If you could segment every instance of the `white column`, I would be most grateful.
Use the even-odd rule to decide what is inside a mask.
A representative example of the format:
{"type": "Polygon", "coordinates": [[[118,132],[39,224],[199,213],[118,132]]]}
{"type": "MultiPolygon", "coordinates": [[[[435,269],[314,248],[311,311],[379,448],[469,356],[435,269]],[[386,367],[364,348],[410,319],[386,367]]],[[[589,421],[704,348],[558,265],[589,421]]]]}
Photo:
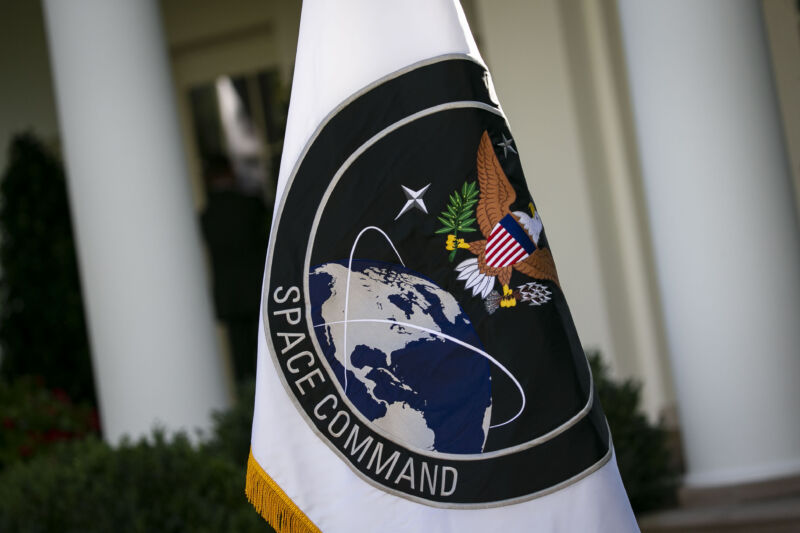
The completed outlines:
{"type": "Polygon", "coordinates": [[[125,433],[136,436],[148,433],[156,422],[170,429],[209,428],[211,410],[226,407],[229,397],[217,348],[203,259],[182,151],[158,3],[154,0],[119,1],[97,0],[44,0],[62,136],[66,157],[71,205],[76,228],[80,268],[89,321],[93,361],[105,438],[114,443],[125,433]]]}
{"type": "Polygon", "coordinates": [[[800,473],[800,238],[759,3],[755,0],[619,0],[619,6],[646,195],[688,465],[687,485],[699,487],[755,480],[800,473]]]}

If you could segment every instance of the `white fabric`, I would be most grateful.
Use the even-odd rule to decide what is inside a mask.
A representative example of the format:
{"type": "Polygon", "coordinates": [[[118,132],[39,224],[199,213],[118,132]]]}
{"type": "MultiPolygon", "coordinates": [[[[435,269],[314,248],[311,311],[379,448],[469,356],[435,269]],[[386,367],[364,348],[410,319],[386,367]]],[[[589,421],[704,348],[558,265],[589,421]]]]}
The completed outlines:
{"type": "Polygon", "coordinates": [[[433,57],[450,53],[465,53],[483,62],[457,0],[341,0],[305,0],[303,4],[290,106],[276,197],[281,198],[287,180],[302,149],[321,121],[340,103],[365,86],[408,65],[433,57]]]}
{"type": "MultiPolygon", "coordinates": [[[[388,494],[362,480],[312,431],[286,393],[267,350],[262,323],[259,330],[259,353],[252,447],[254,458],[324,533],[351,532],[431,532],[510,531],[619,532],[638,531],[614,459],[589,476],[553,494],[514,505],[478,510],[452,510],[431,507],[388,494]]],[[[367,84],[408,65],[424,59],[450,53],[464,53],[480,58],[457,0],[306,0],[303,7],[291,105],[278,188],[279,199],[300,153],[320,122],[341,102],[367,84]]]]}

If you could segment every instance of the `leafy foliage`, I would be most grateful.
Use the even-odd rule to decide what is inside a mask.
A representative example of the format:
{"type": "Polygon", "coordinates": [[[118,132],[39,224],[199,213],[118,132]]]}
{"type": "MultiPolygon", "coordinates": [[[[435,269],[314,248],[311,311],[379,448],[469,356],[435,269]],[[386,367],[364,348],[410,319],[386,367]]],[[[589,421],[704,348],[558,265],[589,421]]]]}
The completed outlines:
{"type": "Polygon", "coordinates": [[[0,350],[2,354],[0,373],[7,377],[26,375],[42,376],[47,386],[64,389],[73,399],[93,401],[94,393],[88,343],[63,169],[59,161],[31,134],[23,134],[14,138],[9,149],[9,165],[0,183],[0,350]]]}
{"type": "Polygon", "coordinates": [[[226,458],[235,463],[240,463],[248,457],[251,440],[251,431],[254,411],[255,391],[255,380],[251,379],[238,383],[237,401],[231,409],[214,414],[214,429],[210,439],[206,446],[206,450],[210,452],[226,458]]]}
{"type": "Polygon", "coordinates": [[[91,368],[64,176],[60,163],[33,136],[26,134],[15,138],[10,149],[9,165],[0,185],[0,365],[0,531],[5,532],[139,532],[160,531],[223,532],[272,531],[244,497],[245,467],[249,446],[254,384],[242,386],[244,399],[236,408],[216,416],[217,425],[209,442],[195,447],[183,434],[170,439],[158,431],[149,439],[113,448],[98,440],[91,368]]]}
{"type": "Polygon", "coordinates": [[[640,410],[641,386],[630,379],[617,383],[609,378],[608,369],[597,353],[588,354],[597,393],[609,424],[613,438],[616,457],[621,476],[635,513],[675,505],[679,471],[669,446],[667,430],[660,424],[652,425],[640,410]]]}
{"type": "Polygon", "coordinates": [[[218,455],[193,447],[184,434],[170,440],[157,431],[150,441],[142,440],[135,444],[125,443],[115,449],[94,438],[62,445],[51,454],[37,458],[29,463],[18,463],[0,474],[0,532],[152,532],[243,532],[268,530],[262,519],[252,508],[244,496],[244,460],[234,463],[218,455]]]}
{"type": "MultiPolygon", "coordinates": [[[[249,448],[254,386],[250,381],[240,387],[240,398],[235,407],[215,417],[215,429],[206,445],[193,446],[183,434],[169,440],[159,431],[149,439],[112,448],[93,437],[51,445],[29,461],[18,461],[0,472],[0,532],[150,532],[242,532],[271,530],[244,498],[245,459],[249,448]]],[[[640,389],[634,382],[613,383],[598,355],[590,355],[597,392],[606,413],[614,439],[618,464],[634,510],[640,512],[666,505],[674,501],[677,473],[672,464],[664,428],[649,424],[639,409],[640,389]]],[[[7,387],[0,399],[3,407],[8,398],[20,397],[19,392],[9,396],[7,387]]],[[[41,399],[59,402],[58,397],[52,394],[41,399]]]]}
{"type": "MultiPolygon", "coordinates": [[[[478,201],[479,190],[477,189],[476,182],[465,182],[460,192],[455,190],[450,196],[449,203],[445,210],[441,212],[441,216],[437,217],[444,226],[435,232],[452,234],[456,238],[459,232],[473,232],[477,230],[472,225],[477,219],[473,216],[474,210],[474,206],[478,201]]],[[[448,255],[451,263],[454,259],[457,251],[457,247],[448,255]]]]}
{"type": "Polygon", "coordinates": [[[63,390],[57,389],[52,391],[45,388],[40,380],[25,376],[9,383],[0,379],[0,423],[2,427],[0,434],[0,472],[6,466],[15,462],[27,460],[48,451],[60,442],[83,438],[90,435],[96,435],[98,431],[97,413],[94,408],[87,404],[75,405],[63,390]]]}
{"type": "Polygon", "coordinates": [[[0,472],[0,532],[151,532],[225,532],[272,531],[247,501],[244,494],[245,467],[249,449],[255,384],[251,381],[240,385],[238,401],[232,409],[215,414],[215,428],[208,441],[196,447],[182,433],[169,440],[162,431],[154,431],[152,438],[134,443],[124,442],[116,449],[92,437],[79,441],[61,442],[28,461],[19,461],[0,472]]]}

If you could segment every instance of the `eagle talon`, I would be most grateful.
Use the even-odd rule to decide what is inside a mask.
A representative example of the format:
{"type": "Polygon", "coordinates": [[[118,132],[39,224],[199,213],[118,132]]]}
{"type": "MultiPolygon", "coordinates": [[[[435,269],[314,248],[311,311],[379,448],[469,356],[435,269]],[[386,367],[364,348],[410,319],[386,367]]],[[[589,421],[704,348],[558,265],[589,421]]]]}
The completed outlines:
{"type": "Polygon", "coordinates": [[[505,297],[501,299],[500,304],[501,307],[512,307],[516,306],[516,298],[512,296],[507,298],[505,297]]]}
{"type": "Polygon", "coordinates": [[[465,243],[463,238],[457,238],[452,233],[447,236],[446,246],[446,250],[451,251],[455,250],[457,248],[469,249],[469,245],[465,243]]]}
{"type": "Polygon", "coordinates": [[[501,298],[500,305],[502,307],[512,307],[516,306],[516,299],[513,295],[513,291],[509,288],[507,284],[503,284],[503,297],[501,298]]]}

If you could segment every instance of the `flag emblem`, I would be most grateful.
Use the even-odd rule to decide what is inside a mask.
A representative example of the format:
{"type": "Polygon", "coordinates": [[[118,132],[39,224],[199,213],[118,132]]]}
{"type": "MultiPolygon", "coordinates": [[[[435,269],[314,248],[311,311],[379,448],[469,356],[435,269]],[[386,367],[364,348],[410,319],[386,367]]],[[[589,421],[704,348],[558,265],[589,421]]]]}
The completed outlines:
{"type": "Polygon", "coordinates": [[[432,59],[391,76],[352,97],[320,126],[291,176],[273,224],[263,298],[264,331],[274,366],[300,415],[326,445],[363,480],[394,495],[432,506],[467,508],[507,505],[550,492],[590,473],[606,462],[611,454],[608,430],[593,391],[590,373],[559,285],[544,229],[524,180],[516,151],[510,148],[511,132],[489,89],[485,67],[465,56],[432,59]],[[387,110],[385,101],[399,102],[387,110]]]}
{"type": "MultiPolygon", "coordinates": [[[[448,260],[453,261],[459,249],[465,248],[478,257],[462,261],[456,268],[458,279],[464,281],[466,289],[471,289],[473,295],[484,299],[487,311],[491,314],[499,307],[514,308],[518,300],[526,301],[531,305],[541,305],[550,301],[550,290],[539,282],[530,281],[514,290],[509,287],[514,269],[533,279],[548,280],[558,286],[556,269],[544,234],[543,225],[532,201],[529,202],[530,214],[510,208],[517,202],[517,194],[495,153],[487,131],[481,136],[476,159],[478,190],[474,182],[466,183],[450,197],[450,203],[439,219],[444,225],[436,233],[447,233],[446,249],[451,251],[448,260]],[[464,238],[457,238],[457,232],[474,232],[472,222],[476,222],[485,238],[467,243],[464,238]],[[494,289],[496,280],[502,288],[502,295],[494,289]]],[[[499,143],[505,150],[511,141],[503,136],[504,142],[499,143]]]]}

